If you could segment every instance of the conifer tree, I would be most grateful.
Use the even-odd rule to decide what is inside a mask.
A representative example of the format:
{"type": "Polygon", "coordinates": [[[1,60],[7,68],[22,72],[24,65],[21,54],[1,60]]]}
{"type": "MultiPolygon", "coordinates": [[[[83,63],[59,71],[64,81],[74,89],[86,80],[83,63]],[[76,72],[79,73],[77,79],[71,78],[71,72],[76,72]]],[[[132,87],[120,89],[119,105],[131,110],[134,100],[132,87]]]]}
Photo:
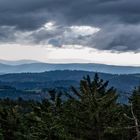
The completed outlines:
{"type": "Polygon", "coordinates": [[[101,79],[99,79],[98,74],[95,74],[95,76],[93,80],[91,80],[89,76],[85,77],[84,78],[80,83],[80,88],[79,92],[76,88],[72,87],[72,88],[74,95],[71,99],[74,98],[72,102],[70,107],[74,108],[70,110],[74,110],[73,116],[76,120],[76,123],[79,123],[79,127],[81,125],[83,129],[86,133],[86,136],[83,136],[83,138],[85,137],[90,140],[90,139],[93,140],[93,139],[102,140],[105,134],[107,128],[109,124],[111,125],[112,120],[111,120],[113,113],[112,113],[114,110],[116,106],[117,97],[116,91],[113,87],[109,88],[107,88],[108,84],[108,81],[105,82],[101,79]],[[77,99],[76,102],[74,99],[77,99]]]}

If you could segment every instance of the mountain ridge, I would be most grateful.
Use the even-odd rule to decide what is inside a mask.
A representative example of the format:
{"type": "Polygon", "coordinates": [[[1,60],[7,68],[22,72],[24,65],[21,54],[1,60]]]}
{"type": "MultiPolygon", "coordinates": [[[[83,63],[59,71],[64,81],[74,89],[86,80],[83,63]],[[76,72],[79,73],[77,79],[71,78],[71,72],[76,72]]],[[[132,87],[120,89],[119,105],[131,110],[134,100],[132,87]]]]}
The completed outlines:
{"type": "Polygon", "coordinates": [[[51,71],[58,70],[80,70],[84,71],[101,72],[105,73],[120,74],[131,74],[140,73],[140,67],[138,66],[122,66],[108,65],[104,64],[88,63],[73,63],[61,64],[47,63],[39,62],[36,62],[32,63],[23,64],[15,65],[9,65],[1,63],[0,64],[0,72],[1,74],[14,73],[21,73],[32,72],[30,73],[39,72],[51,71]]]}
{"type": "Polygon", "coordinates": [[[8,60],[0,59],[0,64],[10,65],[14,66],[12,65],[16,65],[29,64],[34,63],[38,63],[41,61],[33,60],[24,59],[18,60],[8,60]]]}

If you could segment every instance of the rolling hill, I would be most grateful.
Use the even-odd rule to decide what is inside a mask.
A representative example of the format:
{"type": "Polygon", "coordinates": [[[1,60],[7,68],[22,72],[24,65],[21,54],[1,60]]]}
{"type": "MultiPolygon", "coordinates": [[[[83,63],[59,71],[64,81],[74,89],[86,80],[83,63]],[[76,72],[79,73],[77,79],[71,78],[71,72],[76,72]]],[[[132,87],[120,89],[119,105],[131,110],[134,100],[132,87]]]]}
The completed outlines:
{"type": "MultiPolygon", "coordinates": [[[[92,78],[94,77],[95,73],[95,72],[72,70],[74,71],[68,70],[58,70],[56,71],[51,71],[39,73],[22,73],[8,74],[0,75],[0,98],[7,98],[16,99],[20,97],[27,100],[31,99],[36,100],[40,100],[45,97],[49,95],[45,92],[41,93],[42,89],[46,89],[44,90],[47,91],[51,89],[55,89],[59,91],[69,91],[70,93],[70,87],[73,86],[77,88],[79,88],[79,84],[81,79],[85,76],[88,75],[92,78]],[[3,87],[7,87],[4,90],[3,87]]],[[[131,94],[133,89],[140,84],[140,74],[116,74],[98,73],[100,78],[104,79],[109,81],[109,87],[114,86],[117,90],[118,94],[122,96],[119,97],[119,102],[126,103],[127,103],[128,99],[128,94],[130,95],[131,94]],[[125,95],[127,92],[127,96],[125,95]]]]}
{"type": "Polygon", "coordinates": [[[115,66],[111,65],[97,64],[92,63],[86,64],[75,63],[67,64],[59,64],[41,63],[40,62],[38,63],[34,62],[23,64],[19,62],[18,61],[18,65],[14,63],[14,65],[11,61],[11,65],[3,64],[5,63],[0,63],[0,74],[15,73],[22,73],[29,72],[33,73],[40,72],[50,71],[61,70],[78,70],[85,71],[100,72],[104,73],[119,74],[129,74],[140,73],[140,67],[124,66],[115,66]]]}
{"type": "MultiPolygon", "coordinates": [[[[36,88],[34,89],[45,88],[50,88],[61,87],[68,88],[72,85],[75,86],[79,86],[79,82],[84,76],[89,75],[92,79],[94,76],[95,72],[81,71],[75,71],[77,70],[72,71],[68,70],[63,70],[65,71],[52,71],[40,73],[24,73],[10,74],[0,75],[0,84],[11,85],[19,89],[29,89],[36,88]]],[[[110,82],[110,86],[113,86],[117,88],[119,90],[117,91],[130,92],[136,85],[137,87],[140,83],[140,74],[115,74],[99,73],[99,75],[102,79],[107,80],[110,82]]]]}

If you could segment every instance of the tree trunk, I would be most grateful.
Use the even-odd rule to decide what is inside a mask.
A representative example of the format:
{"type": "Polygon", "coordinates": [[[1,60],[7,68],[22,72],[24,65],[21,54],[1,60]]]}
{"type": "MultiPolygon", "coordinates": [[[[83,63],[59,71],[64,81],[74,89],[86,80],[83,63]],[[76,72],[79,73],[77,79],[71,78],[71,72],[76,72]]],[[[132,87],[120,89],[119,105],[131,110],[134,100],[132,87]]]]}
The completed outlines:
{"type": "Polygon", "coordinates": [[[140,140],[140,132],[139,127],[138,120],[134,113],[133,108],[133,104],[131,102],[131,111],[135,124],[136,129],[136,133],[137,137],[136,135],[137,140],[140,140]]]}
{"type": "Polygon", "coordinates": [[[97,132],[98,140],[103,140],[103,134],[100,121],[99,114],[98,112],[96,116],[96,120],[97,122],[96,121],[97,125],[96,123],[97,132]]]}

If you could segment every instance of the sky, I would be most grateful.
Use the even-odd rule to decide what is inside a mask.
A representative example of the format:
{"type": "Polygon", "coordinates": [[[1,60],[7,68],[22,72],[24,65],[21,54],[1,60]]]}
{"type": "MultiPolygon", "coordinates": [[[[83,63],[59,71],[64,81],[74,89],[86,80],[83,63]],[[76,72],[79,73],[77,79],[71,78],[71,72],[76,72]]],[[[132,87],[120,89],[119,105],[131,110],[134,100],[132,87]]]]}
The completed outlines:
{"type": "Polygon", "coordinates": [[[27,59],[38,60],[43,62],[54,63],[99,63],[115,65],[125,65],[140,66],[140,5],[140,0],[0,0],[0,59],[13,60],[27,59]]]}

